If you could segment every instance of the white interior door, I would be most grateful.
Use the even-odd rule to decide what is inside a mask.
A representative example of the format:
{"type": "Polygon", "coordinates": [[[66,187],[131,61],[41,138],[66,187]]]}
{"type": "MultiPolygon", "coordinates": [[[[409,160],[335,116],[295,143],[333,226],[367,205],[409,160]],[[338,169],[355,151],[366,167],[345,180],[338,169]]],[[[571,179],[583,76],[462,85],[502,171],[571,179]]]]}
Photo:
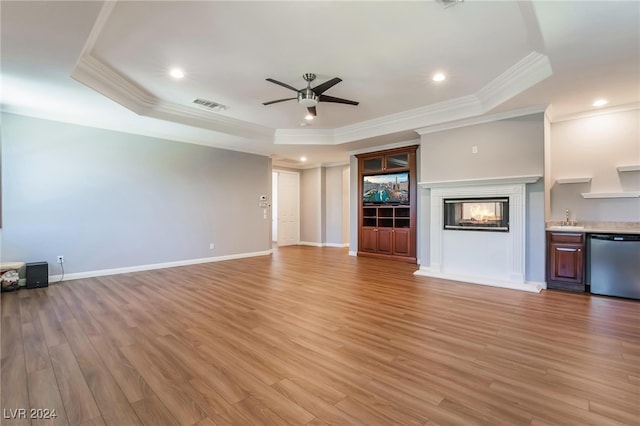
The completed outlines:
{"type": "Polygon", "coordinates": [[[299,231],[300,227],[299,218],[299,174],[294,172],[286,172],[282,171],[278,172],[277,209],[277,242],[278,246],[293,245],[299,243],[299,231]]]}

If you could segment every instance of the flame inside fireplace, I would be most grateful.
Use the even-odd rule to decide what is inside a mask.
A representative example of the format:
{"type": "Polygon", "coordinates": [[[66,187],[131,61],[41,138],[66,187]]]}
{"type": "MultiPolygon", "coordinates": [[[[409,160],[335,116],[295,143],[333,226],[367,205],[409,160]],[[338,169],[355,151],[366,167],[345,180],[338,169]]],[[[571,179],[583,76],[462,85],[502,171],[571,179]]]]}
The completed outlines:
{"type": "Polygon", "coordinates": [[[501,220],[501,217],[496,210],[497,203],[470,203],[464,205],[464,210],[469,210],[464,212],[463,213],[463,220],[471,220],[480,223],[485,223],[497,221],[501,220]]]}

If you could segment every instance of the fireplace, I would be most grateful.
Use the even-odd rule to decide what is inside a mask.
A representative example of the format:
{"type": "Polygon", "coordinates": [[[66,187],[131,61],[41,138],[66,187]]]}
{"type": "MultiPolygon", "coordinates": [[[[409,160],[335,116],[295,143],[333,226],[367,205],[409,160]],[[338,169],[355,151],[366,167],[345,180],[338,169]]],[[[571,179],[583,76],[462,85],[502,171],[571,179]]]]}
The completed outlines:
{"type": "Polygon", "coordinates": [[[443,221],[444,229],[451,230],[509,232],[509,197],[482,197],[480,198],[449,198],[443,199],[444,212],[443,217],[443,221]]]}

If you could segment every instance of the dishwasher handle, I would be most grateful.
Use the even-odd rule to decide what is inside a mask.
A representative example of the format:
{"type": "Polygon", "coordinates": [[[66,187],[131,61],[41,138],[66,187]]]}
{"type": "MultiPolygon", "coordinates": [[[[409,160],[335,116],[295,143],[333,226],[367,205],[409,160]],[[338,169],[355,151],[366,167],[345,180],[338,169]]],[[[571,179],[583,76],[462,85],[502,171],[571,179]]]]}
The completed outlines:
{"type": "Polygon", "coordinates": [[[632,242],[636,242],[640,241],[640,235],[626,234],[591,234],[591,240],[601,240],[608,241],[623,242],[627,241],[632,242]]]}

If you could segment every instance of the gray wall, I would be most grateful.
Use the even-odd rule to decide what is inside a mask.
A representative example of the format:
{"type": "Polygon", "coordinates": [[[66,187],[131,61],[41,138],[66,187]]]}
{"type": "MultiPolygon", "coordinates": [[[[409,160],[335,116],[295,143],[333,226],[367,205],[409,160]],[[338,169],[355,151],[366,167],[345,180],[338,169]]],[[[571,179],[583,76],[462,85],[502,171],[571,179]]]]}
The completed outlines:
{"type": "MultiPolygon", "coordinates": [[[[421,140],[420,159],[420,180],[425,182],[533,175],[544,175],[544,118],[542,113],[526,116],[469,126],[423,135],[421,140]],[[472,146],[478,146],[477,154],[472,153],[472,146]]],[[[545,282],[544,201],[544,184],[541,179],[537,184],[527,185],[527,211],[526,280],[533,282],[545,282]]],[[[422,266],[429,266],[430,210],[428,195],[430,191],[418,188],[421,211],[418,217],[418,237],[421,243],[420,262],[422,266]]]]}
{"type": "Polygon", "coordinates": [[[359,221],[358,223],[359,210],[361,205],[361,201],[358,197],[358,190],[359,186],[358,177],[358,159],[353,155],[351,155],[349,164],[350,172],[349,178],[350,206],[349,217],[350,221],[349,230],[349,251],[351,255],[355,255],[358,250],[358,243],[359,221]]]}
{"type": "Polygon", "coordinates": [[[543,175],[544,168],[543,145],[543,114],[532,115],[463,127],[445,131],[423,135],[421,139],[421,181],[440,181],[528,175],[543,175]],[[478,154],[471,153],[474,146],[478,148],[478,154]]]}
{"type": "Polygon", "coordinates": [[[551,124],[550,163],[550,211],[548,220],[564,220],[566,208],[570,210],[572,220],[583,221],[640,221],[640,198],[584,199],[580,193],[595,192],[640,192],[640,172],[618,172],[615,166],[628,165],[640,165],[640,108],[635,110],[605,114],[554,123],[551,124]],[[592,177],[591,183],[559,184],[554,181],[559,178],[577,178],[580,177],[592,177]]]}
{"type": "Polygon", "coordinates": [[[302,170],[300,174],[300,241],[303,243],[322,244],[325,240],[324,213],[325,198],[324,187],[324,168],[318,167],[316,168],[302,170]]]}
{"type": "Polygon", "coordinates": [[[343,204],[343,198],[344,190],[343,177],[344,167],[327,167],[325,170],[325,220],[326,238],[325,242],[328,244],[337,245],[343,244],[343,231],[344,211],[349,208],[343,204]]]}
{"type": "Polygon", "coordinates": [[[301,217],[300,236],[301,243],[317,245],[342,245],[348,242],[349,206],[349,184],[348,180],[349,176],[348,166],[337,166],[333,167],[319,167],[302,170],[300,174],[301,200],[301,217]]]}
{"type": "Polygon", "coordinates": [[[48,261],[52,272],[57,274],[56,255],[65,255],[65,272],[72,273],[265,251],[270,249],[270,222],[258,204],[260,194],[271,194],[271,159],[260,156],[8,114],[3,114],[2,139],[2,193],[3,201],[2,260],[48,261]],[[215,250],[209,250],[209,243],[215,243],[215,250]]]}

